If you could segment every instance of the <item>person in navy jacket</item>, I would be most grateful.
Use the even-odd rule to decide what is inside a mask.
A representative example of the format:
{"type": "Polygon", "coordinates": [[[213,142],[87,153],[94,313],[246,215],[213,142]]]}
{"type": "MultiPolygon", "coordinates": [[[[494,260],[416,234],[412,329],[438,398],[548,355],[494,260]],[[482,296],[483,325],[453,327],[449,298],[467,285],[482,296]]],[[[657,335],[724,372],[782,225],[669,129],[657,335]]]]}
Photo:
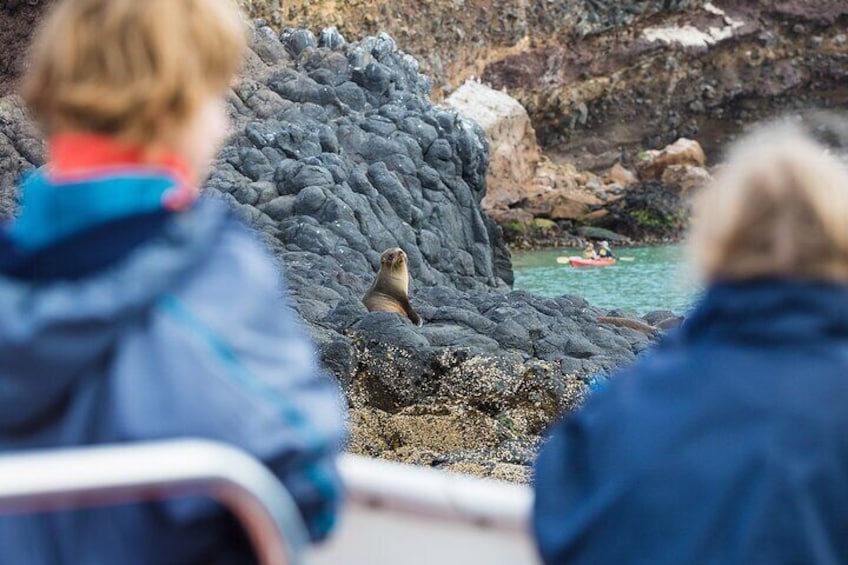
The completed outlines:
{"type": "MultiPolygon", "coordinates": [[[[244,52],[247,28],[230,0],[60,0],[44,24],[34,44],[23,95],[47,135],[47,164],[22,182],[18,217],[0,232],[0,454],[52,447],[134,442],[179,437],[201,437],[233,444],[261,460],[292,494],[313,540],[321,540],[332,530],[342,497],[335,459],[345,440],[345,408],[337,383],[319,369],[315,350],[296,316],[284,301],[285,284],[274,259],[223,203],[199,192],[216,150],[229,131],[225,99],[244,52]]],[[[206,499],[192,499],[37,515],[0,516],[0,564],[65,564],[246,563],[253,555],[240,526],[220,507],[206,499]]]]}
{"type": "Polygon", "coordinates": [[[848,172],[843,162],[791,125],[773,124],[749,135],[732,149],[727,164],[695,201],[691,243],[694,262],[707,286],[704,295],[682,327],[632,367],[617,374],[579,410],[555,425],[536,462],[533,531],[545,564],[681,563],[848,563],[848,172]]]}

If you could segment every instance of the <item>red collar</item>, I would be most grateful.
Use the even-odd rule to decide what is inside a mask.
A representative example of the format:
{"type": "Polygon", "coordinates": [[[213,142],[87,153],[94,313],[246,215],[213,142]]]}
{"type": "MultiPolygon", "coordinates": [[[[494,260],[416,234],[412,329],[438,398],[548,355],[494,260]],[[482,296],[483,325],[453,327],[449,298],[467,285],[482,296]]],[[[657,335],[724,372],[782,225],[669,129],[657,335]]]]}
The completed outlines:
{"type": "Polygon", "coordinates": [[[142,148],[109,136],[86,133],[64,133],[52,136],[48,142],[48,174],[55,179],[80,178],[127,170],[150,169],[174,177],[181,185],[196,186],[195,176],[185,160],[174,153],[160,152],[153,155],[146,155],[142,148]]]}

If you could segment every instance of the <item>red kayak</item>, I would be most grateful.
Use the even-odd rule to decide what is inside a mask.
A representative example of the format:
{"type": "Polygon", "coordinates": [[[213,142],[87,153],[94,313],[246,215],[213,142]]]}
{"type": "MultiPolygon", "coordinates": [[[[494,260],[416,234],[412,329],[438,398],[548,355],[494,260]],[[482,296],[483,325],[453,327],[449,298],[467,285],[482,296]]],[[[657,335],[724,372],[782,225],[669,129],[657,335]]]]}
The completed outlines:
{"type": "Polygon", "coordinates": [[[567,258],[567,262],[573,267],[604,267],[611,266],[616,264],[616,259],[612,258],[586,259],[578,256],[572,256],[567,258]]]}

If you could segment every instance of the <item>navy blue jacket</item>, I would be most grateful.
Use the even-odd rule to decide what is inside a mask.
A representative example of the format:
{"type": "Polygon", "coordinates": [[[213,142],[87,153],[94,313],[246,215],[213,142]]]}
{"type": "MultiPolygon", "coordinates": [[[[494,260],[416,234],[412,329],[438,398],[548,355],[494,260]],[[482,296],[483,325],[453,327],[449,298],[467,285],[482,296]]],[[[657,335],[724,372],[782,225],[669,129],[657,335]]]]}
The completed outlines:
{"type": "MultiPolygon", "coordinates": [[[[313,345],[283,299],[285,288],[274,260],[222,203],[204,198],[182,212],[167,212],[160,203],[174,181],[141,171],[56,186],[40,173],[25,184],[22,216],[0,235],[0,454],[61,446],[119,443],[179,437],[202,437],[230,443],[254,455],[282,480],[298,505],[313,539],[325,537],[332,527],[342,495],[334,461],[344,439],[344,406],[337,384],[320,371],[313,345]]],[[[240,529],[222,509],[206,499],[183,499],[171,502],[38,515],[0,516],[0,563],[37,565],[70,564],[244,563],[251,555],[240,529]]]]}
{"type": "Polygon", "coordinates": [[[848,287],[787,281],[762,281],[743,284],[723,284],[712,287],[680,332],[628,370],[618,375],[583,408],[557,425],[537,461],[534,532],[545,563],[638,563],[665,564],[698,563],[848,563],[848,287]]]}

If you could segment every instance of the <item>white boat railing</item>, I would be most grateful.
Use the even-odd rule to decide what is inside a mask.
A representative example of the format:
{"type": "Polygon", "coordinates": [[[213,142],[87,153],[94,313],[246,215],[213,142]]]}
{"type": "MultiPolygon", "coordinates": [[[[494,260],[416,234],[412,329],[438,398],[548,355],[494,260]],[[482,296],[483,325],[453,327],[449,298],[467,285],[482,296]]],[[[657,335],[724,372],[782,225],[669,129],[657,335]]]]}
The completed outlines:
{"type": "Polygon", "coordinates": [[[347,489],[349,504],[381,507],[389,511],[417,514],[435,519],[460,521],[505,531],[526,532],[532,501],[532,495],[528,487],[429,468],[346,454],[340,458],[340,471],[347,489]]]}
{"type": "Polygon", "coordinates": [[[233,512],[245,529],[263,565],[301,564],[308,539],[297,509],[288,492],[270,471],[254,458],[237,449],[218,442],[190,439],[107,446],[55,449],[0,456],[0,514],[40,512],[202,495],[215,499],[233,512]]]}
{"type": "Polygon", "coordinates": [[[313,565],[401,564],[529,564],[538,562],[528,529],[532,495],[530,487],[346,454],[339,458],[339,468],[348,495],[338,528],[327,543],[311,548],[297,509],[286,489],[260,462],[234,447],[206,440],[184,439],[108,446],[69,448],[0,455],[0,514],[31,513],[156,500],[195,495],[208,496],[228,507],[243,525],[262,564],[271,565],[309,563],[313,565]]]}
{"type": "Polygon", "coordinates": [[[434,469],[344,454],[340,459],[340,472],[347,491],[347,498],[337,530],[328,542],[310,552],[309,563],[316,565],[330,565],[338,563],[353,565],[402,563],[408,565],[440,564],[522,565],[538,563],[538,557],[530,533],[532,490],[527,486],[490,480],[434,469]]]}

